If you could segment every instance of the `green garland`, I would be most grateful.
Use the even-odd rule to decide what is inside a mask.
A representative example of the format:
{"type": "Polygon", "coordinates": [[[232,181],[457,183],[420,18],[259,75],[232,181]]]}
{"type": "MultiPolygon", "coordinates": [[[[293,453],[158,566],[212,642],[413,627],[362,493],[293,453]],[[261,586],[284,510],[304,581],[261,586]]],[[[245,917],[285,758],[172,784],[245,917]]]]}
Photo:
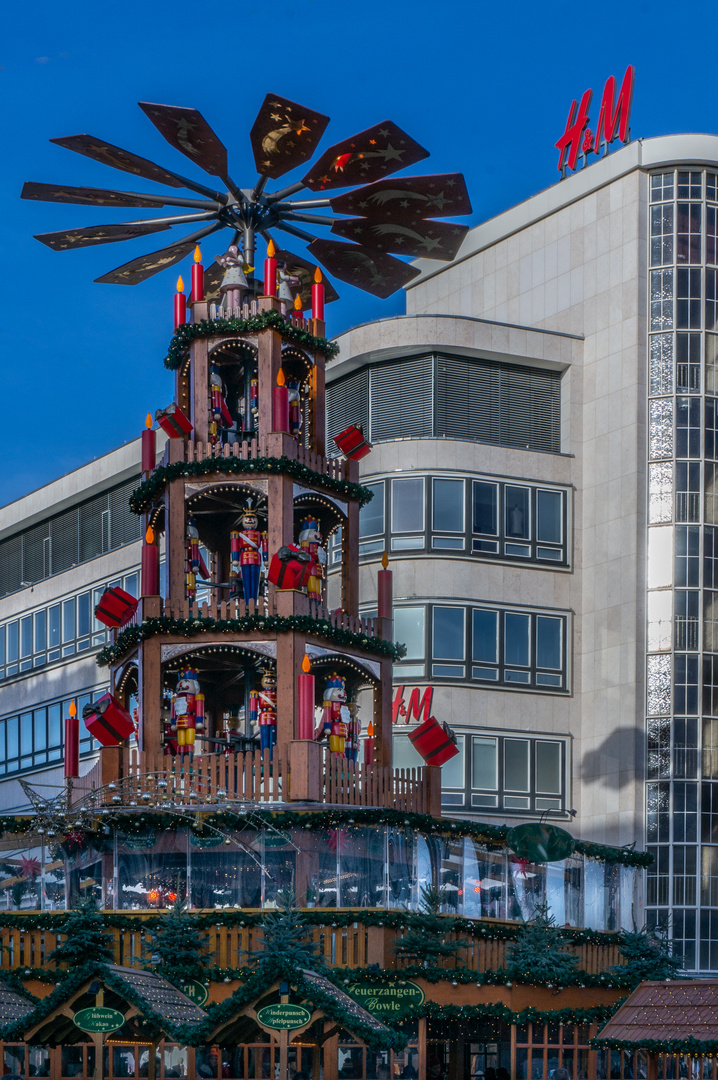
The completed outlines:
{"type": "Polygon", "coordinates": [[[500,1004],[489,1004],[473,1006],[442,1005],[435,1002],[426,1001],[420,1006],[405,1010],[404,1015],[398,1014],[397,1020],[392,1019],[392,1023],[412,1020],[421,1017],[440,1020],[477,1021],[488,1019],[496,1019],[510,1024],[521,1025],[531,1022],[536,1023],[552,1023],[567,1024],[600,1022],[609,1020],[625,999],[610,1006],[596,1006],[588,1008],[567,1008],[556,1010],[542,1010],[530,1007],[514,1013],[508,1006],[500,1004]]]}
{"type": "Polygon", "coordinates": [[[322,353],[329,361],[339,354],[339,346],[325,338],[317,337],[286,319],[277,310],[269,310],[247,319],[234,318],[226,319],[202,320],[198,323],[184,324],[177,327],[170,342],[164,364],[169,370],[175,370],[180,367],[187,354],[191,342],[196,339],[228,334],[253,334],[269,328],[277,331],[284,339],[302,346],[310,351],[322,353]]]}
{"type": "Polygon", "coordinates": [[[665,1053],[714,1056],[718,1054],[718,1040],[700,1040],[695,1038],[659,1040],[653,1039],[645,1039],[638,1042],[627,1040],[594,1037],[590,1040],[590,1044],[593,1049],[611,1049],[635,1052],[641,1050],[653,1053],[665,1053]]]}
{"type": "MultiPolygon", "coordinates": [[[[430,815],[393,809],[357,806],[318,810],[275,810],[260,808],[253,811],[251,824],[258,828],[269,825],[280,830],[293,827],[320,830],[334,827],[384,825],[412,830],[437,836],[466,837],[497,850],[506,848],[508,826],[461,820],[438,819],[430,815]]],[[[142,835],[154,829],[171,830],[187,824],[172,814],[147,811],[129,813],[125,810],[109,811],[102,819],[103,827],[114,827],[129,835],[142,835]]],[[[575,850],[599,861],[634,867],[649,867],[653,862],[651,854],[577,840],[575,850]]],[[[230,811],[217,810],[200,816],[193,830],[198,836],[216,829],[236,827],[237,815],[230,811]]],[[[26,834],[32,819],[27,815],[0,817],[0,834],[26,834]]],[[[601,941],[602,931],[567,929],[567,933],[585,935],[582,941],[601,941]]],[[[398,925],[407,924],[407,914],[403,912],[383,912],[382,917],[399,919],[398,925]]],[[[372,915],[370,910],[362,909],[362,918],[372,915]]],[[[224,922],[231,913],[223,912],[221,917],[224,922]]],[[[337,912],[332,921],[344,916],[337,912]]],[[[467,919],[467,929],[471,929],[472,921],[467,919]]],[[[605,941],[615,941],[615,936],[611,935],[605,941]]],[[[0,924],[7,914],[1,913],[0,924]]],[[[240,911],[236,917],[245,918],[240,911]]],[[[88,844],[95,838],[89,835],[88,844]]]]}
{"type": "Polygon", "coordinates": [[[261,457],[252,459],[212,457],[192,462],[175,462],[169,465],[156,467],[149,478],[142,483],[133,492],[129,500],[130,509],[136,514],[142,514],[150,509],[156,497],[163,492],[168,482],[183,477],[198,477],[217,473],[242,475],[251,474],[281,474],[358,502],[363,507],[374,497],[371,489],[350,481],[339,479],[313,470],[299,461],[285,456],[276,458],[261,457]]]}
{"type": "Polygon", "coordinates": [[[308,616],[286,616],[251,614],[233,619],[217,619],[210,617],[187,619],[176,619],[166,616],[147,618],[140,625],[130,627],[121,633],[114,644],[106,647],[98,653],[96,660],[98,666],[106,666],[117,662],[141,642],[157,634],[168,635],[177,635],[188,638],[207,633],[269,632],[294,632],[324,638],[337,645],[347,646],[396,660],[401,659],[405,654],[405,646],[393,643],[375,636],[369,637],[333,626],[329,621],[308,616]]]}

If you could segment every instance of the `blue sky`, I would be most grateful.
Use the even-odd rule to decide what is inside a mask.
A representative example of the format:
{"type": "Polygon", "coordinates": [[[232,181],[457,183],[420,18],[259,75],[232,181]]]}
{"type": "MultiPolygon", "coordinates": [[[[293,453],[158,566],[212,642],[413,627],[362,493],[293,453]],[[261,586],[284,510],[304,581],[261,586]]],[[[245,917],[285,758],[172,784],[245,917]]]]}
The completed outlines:
{"type": "MultiPolygon", "coordinates": [[[[231,174],[244,187],[256,178],[247,134],[266,92],[275,92],[332,117],[321,148],[384,119],[392,119],[432,152],[411,173],[464,171],[473,205],[473,225],[558,181],[556,140],[563,131],[570,102],[592,86],[594,126],[603,83],[611,73],[620,80],[629,62],[637,67],[631,126],[633,139],[680,131],[718,132],[718,96],[714,47],[718,7],[702,0],[681,15],[674,2],[533,3],[491,4],[461,0],[366,0],[362,3],[297,0],[211,5],[185,0],[131,0],[111,5],[38,1],[30,8],[6,5],[0,44],[2,261],[2,400],[0,504],[4,504],[138,435],[147,412],[170,402],[174,383],[161,364],[172,330],[172,303],[177,267],[134,287],[92,284],[94,277],[158,246],[152,238],[58,254],[33,240],[33,233],[130,219],[134,212],[19,201],[23,180],[147,190],[156,187],[48,143],[54,137],[87,132],[201,180],[204,176],[166,143],[136,104],[138,99],[199,108],[229,149],[231,174]]],[[[337,281],[341,300],[327,309],[328,333],[335,334],[354,324],[402,312],[402,294],[383,302],[337,281]]],[[[203,250],[205,264],[224,248],[221,240],[210,238],[203,250]]]]}

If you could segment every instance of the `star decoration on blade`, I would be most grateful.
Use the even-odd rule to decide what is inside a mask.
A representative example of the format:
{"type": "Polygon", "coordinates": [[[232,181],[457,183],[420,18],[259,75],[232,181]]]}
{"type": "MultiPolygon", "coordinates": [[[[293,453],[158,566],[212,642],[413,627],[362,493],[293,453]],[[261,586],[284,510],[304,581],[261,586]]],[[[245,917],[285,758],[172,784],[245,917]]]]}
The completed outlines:
{"type": "MultiPolygon", "coordinates": [[[[107,225],[97,225],[36,235],[36,239],[57,251],[128,240],[194,223],[199,228],[94,279],[103,283],[135,285],[186,257],[199,240],[226,228],[233,233],[229,242],[241,246],[246,274],[254,269],[257,234],[268,244],[275,228],[309,245],[309,253],[336,277],[379,297],[386,297],[416,277],[420,270],[394,255],[451,261],[456,256],[469,226],[435,219],[469,214],[471,207],[463,176],[458,173],[386,179],[428,157],[428,152],[392,121],[384,121],[327,148],[301,180],[273,192],[265,191],[266,184],[311,161],[329,122],[329,117],[275,94],[267,95],[251,128],[250,141],[259,176],[253,187],[239,187],[229,175],[227,149],[197,109],[141,102],[140,107],[169,144],[212,177],[211,187],[86,133],[54,139],[54,143],[119,170],[170,188],[171,192],[141,192],[29,182],[23,186],[22,199],[99,206],[166,209],[163,215],[107,225]],[[335,237],[316,237],[305,225],[326,227],[335,237]],[[292,197],[304,188],[320,197],[296,200],[292,197]],[[315,212],[329,209],[332,215],[315,212]]],[[[310,264],[275,240],[287,266],[299,267],[311,283],[310,264]]],[[[338,296],[328,281],[326,301],[338,296]]]]}

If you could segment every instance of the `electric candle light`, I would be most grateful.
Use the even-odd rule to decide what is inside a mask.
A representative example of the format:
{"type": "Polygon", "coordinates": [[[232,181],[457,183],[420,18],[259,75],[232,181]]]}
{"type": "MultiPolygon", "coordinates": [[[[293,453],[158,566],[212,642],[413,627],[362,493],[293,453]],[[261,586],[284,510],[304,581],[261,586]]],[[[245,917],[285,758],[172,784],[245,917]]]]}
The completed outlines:
{"type": "Polygon", "coordinates": [[[143,596],[152,596],[159,595],[159,547],[155,543],[155,536],[153,528],[148,526],[145,536],[145,542],[142,547],[141,558],[141,591],[143,596]]]}
{"type": "Polygon", "coordinates": [[[174,302],[174,323],[175,329],[186,323],[186,298],[184,292],[184,284],[181,275],[177,279],[176,292],[174,302]]]}
{"type": "Polygon", "coordinates": [[[296,294],[294,301],[294,305],[293,320],[301,320],[303,311],[301,298],[299,294],[296,294]]]}
{"type": "Polygon", "coordinates": [[[309,658],[305,653],[302,663],[302,672],[298,677],[298,739],[313,740],[314,722],[315,692],[315,678],[311,671],[311,666],[309,658]]]}
{"type": "Polygon", "coordinates": [[[382,565],[383,569],[379,571],[377,576],[378,594],[378,607],[377,612],[379,618],[392,619],[392,605],[393,601],[392,594],[392,571],[387,569],[389,560],[386,552],[384,552],[382,558],[382,565]]]}
{"type": "Polygon", "coordinates": [[[79,718],[74,700],[69,703],[68,715],[65,721],[65,745],[64,774],[65,778],[79,778],[79,718]]]}
{"type": "Polygon", "coordinates": [[[204,269],[201,263],[201,253],[199,245],[197,243],[194,253],[194,261],[191,274],[191,285],[192,299],[193,303],[204,301],[204,269]]]}
{"type": "Polygon", "coordinates": [[[270,239],[267,249],[267,257],[264,264],[264,295],[272,297],[277,297],[277,261],[275,257],[275,247],[273,241],[270,239]]]}
{"type": "Polygon", "coordinates": [[[281,368],[277,375],[277,384],[273,390],[273,431],[289,433],[289,403],[288,390],[285,384],[286,380],[281,368]]]}
{"type": "Polygon", "coordinates": [[[367,730],[367,737],[364,741],[364,761],[365,765],[372,765],[374,762],[374,728],[373,721],[370,719],[367,730]]]}
{"type": "Polygon", "coordinates": [[[156,460],[156,433],[152,427],[152,418],[149,411],[146,418],[146,428],[142,431],[141,446],[141,466],[143,474],[151,472],[155,468],[156,460]]]}
{"type": "Polygon", "coordinates": [[[324,320],[324,294],[325,288],[323,282],[321,270],[317,266],[314,276],[314,283],[312,286],[312,317],[316,320],[324,320]]]}

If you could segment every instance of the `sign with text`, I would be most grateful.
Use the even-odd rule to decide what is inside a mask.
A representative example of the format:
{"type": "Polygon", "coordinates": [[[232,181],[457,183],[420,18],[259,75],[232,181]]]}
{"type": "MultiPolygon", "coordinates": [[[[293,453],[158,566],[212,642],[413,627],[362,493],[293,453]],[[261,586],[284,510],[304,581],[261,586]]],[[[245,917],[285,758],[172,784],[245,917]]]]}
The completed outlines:
{"type": "Polygon", "coordinates": [[[197,980],[190,980],[182,984],[181,988],[184,994],[194,1002],[200,1008],[207,1002],[209,995],[208,987],[197,980]]]}
{"type": "Polygon", "coordinates": [[[107,1033],[118,1030],[125,1024],[125,1016],[119,1011],[111,1008],[99,1006],[96,1006],[80,1010],[73,1015],[74,1024],[83,1031],[91,1033],[107,1033]]]}
{"type": "Polygon", "coordinates": [[[297,1005],[279,1003],[267,1006],[258,1011],[257,1018],[261,1026],[273,1030],[290,1030],[303,1027],[311,1021],[311,1014],[308,1009],[297,1005]]]}
{"type": "Polygon", "coordinates": [[[392,706],[392,720],[393,724],[399,723],[402,717],[405,724],[409,724],[413,719],[420,723],[422,719],[429,719],[431,715],[434,687],[430,685],[423,689],[423,697],[419,688],[415,687],[411,692],[407,703],[404,698],[404,685],[397,685],[392,706]]]}
{"type": "Polygon", "coordinates": [[[389,1015],[403,1010],[410,1006],[420,1006],[424,1001],[425,997],[424,992],[418,984],[405,980],[398,980],[392,983],[376,982],[363,982],[355,984],[349,987],[349,992],[360,1005],[369,1012],[375,1015],[389,1015]]]}
{"type": "Polygon", "coordinates": [[[629,124],[634,84],[635,68],[629,64],[625,74],[616,99],[616,79],[612,76],[608,78],[604,87],[595,135],[589,126],[589,110],[593,94],[591,89],[585,91],[578,106],[575,98],[571,105],[564,133],[555,145],[559,152],[558,169],[564,177],[567,169],[576,170],[580,153],[585,164],[590,153],[600,155],[603,148],[607,154],[609,145],[618,137],[623,144],[631,140],[629,124]]]}

